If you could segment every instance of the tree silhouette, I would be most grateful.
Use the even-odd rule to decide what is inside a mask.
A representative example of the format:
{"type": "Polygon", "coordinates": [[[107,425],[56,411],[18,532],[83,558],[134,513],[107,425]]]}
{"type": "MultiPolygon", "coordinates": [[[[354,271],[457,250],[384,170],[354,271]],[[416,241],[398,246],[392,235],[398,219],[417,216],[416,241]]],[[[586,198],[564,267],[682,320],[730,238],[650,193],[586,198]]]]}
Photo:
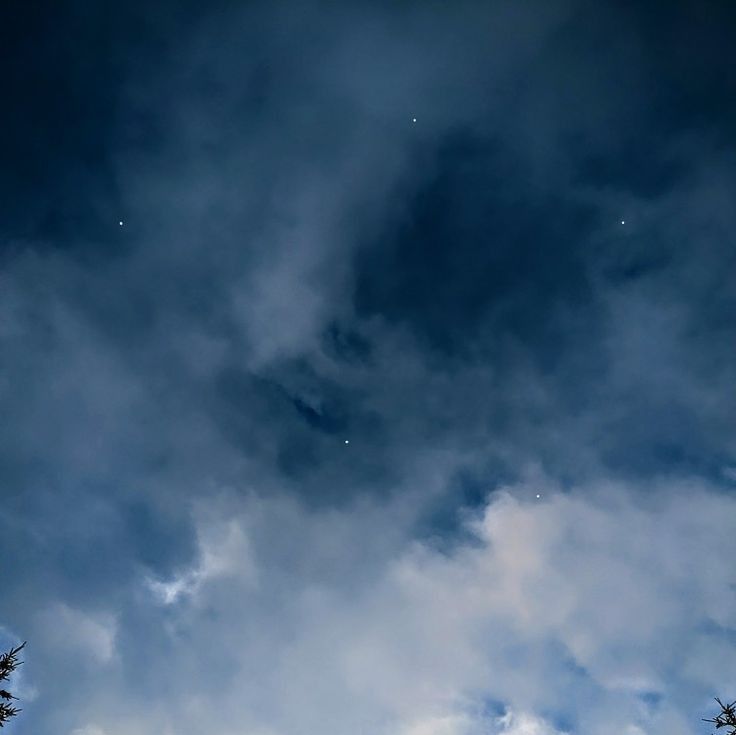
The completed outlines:
{"type": "Polygon", "coordinates": [[[715,718],[703,719],[703,721],[715,723],[717,729],[724,727],[730,727],[731,729],[724,734],[727,735],[734,735],[736,732],[736,701],[735,701],[725,706],[717,696],[715,699],[721,708],[721,713],[715,718]]]}
{"type": "MultiPolygon", "coordinates": [[[[18,660],[18,653],[25,647],[25,643],[0,655],[0,682],[8,680],[10,676],[22,662],[18,660]]],[[[7,721],[18,714],[21,710],[10,703],[16,699],[11,693],[4,689],[0,689],[0,728],[4,726],[7,721]]]]}

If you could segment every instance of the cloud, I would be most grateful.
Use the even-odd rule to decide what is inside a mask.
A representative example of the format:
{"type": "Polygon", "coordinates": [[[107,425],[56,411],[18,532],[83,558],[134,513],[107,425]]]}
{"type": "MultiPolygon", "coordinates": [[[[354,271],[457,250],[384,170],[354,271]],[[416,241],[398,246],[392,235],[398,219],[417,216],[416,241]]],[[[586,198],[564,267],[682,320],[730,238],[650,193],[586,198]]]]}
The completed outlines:
{"type": "Polygon", "coordinates": [[[0,239],[0,468],[3,484],[0,554],[9,571],[0,606],[3,624],[29,642],[24,691],[40,695],[23,713],[33,733],[305,735],[352,732],[421,735],[688,732],[717,694],[736,687],[732,574],[734,432],[733,145],[726,134],[736,94],[726,68],[730,11],[685,4],[665,13],[607,3],[459,2],[241,4],[213,10],[197,3],[127,3],[103,18],[86,2],[8,32],[7,45],[26,60],[9,68],[9,113],[1,119],[9,162],[0,169],[3,215],[0,239]]]}
{"type": "MultiPolygon", "coordinates": [[[[227,492],[210,522],[214,537],[240,538],[250,524],[260,528],[251,552],[258,560],[259,586],[198,587],[196,608],[175,606],[159,635],[188,641],[186,647],[164,649],[154,635],[147,659],[152,670],[126,685],[121,700],[138,700],[155,680],[166,679],[168,692],[156,698],[157,725],[138,724],[135,732],[145,735],[165,725],[185,735],[207,725],[212,733],[230,733],[242,728],[280,733],[344,732],[346,728],[368,727],[371,732],[464,735],[490,731],[519,734],[655,732],[666,722],[673,732],[685,733],[692,703],[705,704],[711,692],[736,684],[736,671],[725,653],[730,648],[723,635],[736,618],[736,601],[727,583],[736,509],[733,499],[701,483],[661,484],[642,494],[639,488],[601,484],[563,492],[546,478],[509,487],[490,495],[487,505],[468,521],[471,538],[448,552],[414,540],[386,558],[367,576],[359,572],[375,552],[363,545],[359,565],[330,573],[342,554],[354,552],[362,534],[378,533],[385,521],[382,511],[371,521],[360,511],[310,512],[289,502],[253,497],[244,502],[227,492]],[[324,533],[327,527],[354,540],[336,547],[324,533]],[[305,557],[306,550],[323,565],[302,567],[287,560],[305,557]],[[716,647],[725,652],[718,666],[712,666],[716,647]],[[653,695],[662,700],[661,707],[645,704],[653,695]],[[534,497],[543,483],[543,500],[534,497]]],[[[92,695],[85,714],[105,728],[118,716],[92,695]]]]}
{"type": "Polygon", "coordinates": [[[106,664],[112,661],[116,653],[117,622],[113,614],[102,612],[88,612],[73,608],[61,601],[38,613],[38,624],[42,631],[43,639],[46,644],[60,650],[65,655],[81,654],[98,664],[106,664]]]}
{"type": "MultiPolygon", "coordinates": [[[[522,712],[517,714],[510,711],[496,721],[503,728],[497,731],[511,735],[558,735],[562,735],[560,731],[556,730],[542,719],[522,712]]],[[[636,728],[631,730],[630,735],[635,735],[636,728]]]]}
{"type": "Polygon", "coordinates": [[[170,605],[184,597],[197,598],[203,586],[218,578],[240,578],[250,584],[255,584],[257,580],[257,571],[252,560],[248,540],[241,526],[236,519],[207,518],[208,513],[204,511],[197,528],[198,559],[193,567],[183,571],[167,582],[150,578],[146,578],[146,583],[157,599],[164,605],[170,605]]]}

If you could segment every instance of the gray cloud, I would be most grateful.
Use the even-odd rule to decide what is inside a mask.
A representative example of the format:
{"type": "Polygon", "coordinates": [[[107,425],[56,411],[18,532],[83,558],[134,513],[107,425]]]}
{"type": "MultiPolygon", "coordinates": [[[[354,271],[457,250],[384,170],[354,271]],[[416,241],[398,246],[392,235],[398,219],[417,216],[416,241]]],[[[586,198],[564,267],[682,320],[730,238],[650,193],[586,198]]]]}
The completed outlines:
{"type": "MultiPolygon", "coordinates": [[[[17,172],[42,170],[29,142],[6,169],[19,175],[0,237],[0,470],[3,478],[2,557],[13,572],[0,605],[3,640],[30,639],[23,686],[30,695],[22,718],[33,731],[93,735],[201,732],[275,735],[352,730],[410,735],[689,732],[712,696],[731,688],[734,615],[729,569],[734,455],[733,287],[734,149],[724,137],[730,76],[715,76],[725,14],[708,20],[687,5],[664,16],[602,4],[433,3],[233,5],[215,11],[131,8],[108,27],[81,2],[58,27],[109,40],[109,52],[87,43],[99,76],[76,65],[67,38],[27,73],[41,85],[17,103],[38,124],[37,147],[54,151],[46,177],[32,186],[17,172]],[[61,57],[69,103],[62,141],[54,148],[46,126],[45,80],[61,57]],[[95,127],[80,89],[106,108],[95,127]],[[689,47],[694,70],[683,77],[679,53],[689,47]]],[[[5,139],[26,141],[13,111],[5,139]]]]}

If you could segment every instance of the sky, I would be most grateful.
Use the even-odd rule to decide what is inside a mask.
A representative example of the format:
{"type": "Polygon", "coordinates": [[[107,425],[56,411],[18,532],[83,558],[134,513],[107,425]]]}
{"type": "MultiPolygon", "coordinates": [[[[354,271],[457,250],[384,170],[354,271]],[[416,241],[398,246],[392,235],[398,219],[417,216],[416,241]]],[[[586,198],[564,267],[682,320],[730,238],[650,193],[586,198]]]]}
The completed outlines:
{"type": "Polygon", "coordinates": [[[10,0],[0,10],[2,110],[0,125],[0,646],[29,642],[12,684],[23,711],[7,728],[10,735],[686,735],[708,732],[715,698],[736,699],[736,114],[736,8],[726,1],[360,0],[49,2],[10,0]]]}

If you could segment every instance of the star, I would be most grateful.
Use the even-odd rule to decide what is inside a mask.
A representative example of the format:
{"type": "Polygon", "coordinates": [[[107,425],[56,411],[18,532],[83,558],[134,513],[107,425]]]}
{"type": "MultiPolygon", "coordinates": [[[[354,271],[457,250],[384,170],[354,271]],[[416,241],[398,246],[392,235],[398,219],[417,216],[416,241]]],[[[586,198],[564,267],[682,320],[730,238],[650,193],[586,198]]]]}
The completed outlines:
{"type": "Polygon", "coordinates": [[[346,445],[349,444],[349,440],[346,439],[344,442],[346,445]]]}
{"type": "Polygon", "coordinates": [[[624,225],[625,223],[625,221],[623,220],[621,220],[621,225],[624,225]]]}
{"type": "Polygon", "coordinates": [[[540,499],[539,498],[541,497],[540,494],[536,494],[536,498],[540,499]]]}
{"type": "Polygon", "coordinates": [[[119,227],[120,226],[122,227],[124,223],[122,222],[124,221],[119,221],[118,225],[119,223],[119,227]]]}
{"type": "Polygon", "coordinates": [[[412,118],[412,122],[415,123],[417,122],[417,118],[413,117],[415,118],[412,118]]]}

